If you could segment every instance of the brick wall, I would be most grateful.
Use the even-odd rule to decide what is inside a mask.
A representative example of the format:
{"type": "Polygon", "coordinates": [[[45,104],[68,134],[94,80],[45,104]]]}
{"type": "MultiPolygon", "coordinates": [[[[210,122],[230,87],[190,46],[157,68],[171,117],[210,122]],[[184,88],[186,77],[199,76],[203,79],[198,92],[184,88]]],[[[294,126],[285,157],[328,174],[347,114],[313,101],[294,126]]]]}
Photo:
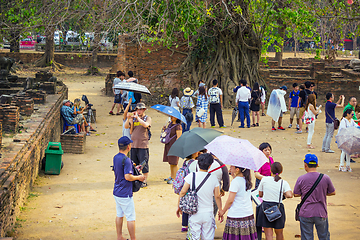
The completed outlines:
{"type": "Polygon", "coordinates": [[[45,156],[45,150],[49,142],[59,142],[62,131],[62,124],[60,120],[60,109],[62,105],[62,101],[68,97],[68,91],[66,86],[62,86],[60,94],[51,95],[47,96],[47,100],[44,105],[40,104],[36,106],[38,109],[37,116],[28,121],[23,124],[24,129],[27,129],[23,133],[14,135],[13,139],[18,140],[2,147],[2,158],[0,158],[0,238],[5,236],[7,232],[11,230],[15,222],[20,210],[20,206],[24,203],[31,187],[37,177],[42,158],[45,156]]]}
{"type": "Polygon", "coordinates": [[[85,153],[86,135],[86,133],[80,133],[76,134],[61,134],[60,139],[61,145],[64,152],[64,153],[83,154],[85,153]]]}
{"type": "MultiPolygon", "coordinates": [[[[91,59],[91,54],[85,53],[70,53],[64,54],[55,52],[54,57],[55,61],[69,67],[74,67],[89,68],[91,59]]],[[[15,59],[16,61],[20,61],[20,60],[24,63],[31,63],[42,57],[43,53],[28,53],[24,52],[16,53],[4,52],[0,52],[0,56],[10,57],[15,59]]],[[[114,61],[117,56],[116,54],[104,54],[98,53],[98,64],[100,68],[109,67],[113,67],[114,61]]]]}

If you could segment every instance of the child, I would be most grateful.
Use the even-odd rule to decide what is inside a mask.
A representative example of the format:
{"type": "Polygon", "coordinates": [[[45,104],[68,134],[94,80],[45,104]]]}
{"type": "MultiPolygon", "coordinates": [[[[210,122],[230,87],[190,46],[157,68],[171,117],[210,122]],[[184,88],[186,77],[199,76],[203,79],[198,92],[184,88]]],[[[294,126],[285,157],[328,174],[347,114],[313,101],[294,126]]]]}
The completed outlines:
{"type": "Polygon", "coordinates": [[[298,84],[294,82],[293,87],[293,91],[290,93],[289,97],[290,115],[290,124],[288,127],[288,128],[292,128],[293,118],[296,113],[297,123],[296,127],[298,131],[299,129],[299,103],[298,105],[299,93],[300,93],[298,84]]]}

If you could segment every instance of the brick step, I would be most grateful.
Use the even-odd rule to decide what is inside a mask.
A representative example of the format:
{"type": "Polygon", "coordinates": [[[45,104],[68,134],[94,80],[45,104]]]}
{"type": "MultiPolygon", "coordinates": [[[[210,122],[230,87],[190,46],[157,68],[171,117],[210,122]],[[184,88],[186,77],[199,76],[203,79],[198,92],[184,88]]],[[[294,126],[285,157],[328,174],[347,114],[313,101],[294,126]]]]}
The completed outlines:
{"type": "Polygon", "coordinates": [[[307,81],[313,81],[314,79],[308,76],[306,77],[301,77],[285,76],[278,76],[270,75],[269,78],[274,80],[278,79],[285,80],[285,79],[288,80],[295,80],[293,81],[299,80],[304,82],[307,81]]]}
{"type": "Polygon", "coordinates": [[[270,69],[270,75],[275,76],[280,76],[282,75],[294,77],[309,77],[310,75],[310,70],[302,69],[270,69]]]}

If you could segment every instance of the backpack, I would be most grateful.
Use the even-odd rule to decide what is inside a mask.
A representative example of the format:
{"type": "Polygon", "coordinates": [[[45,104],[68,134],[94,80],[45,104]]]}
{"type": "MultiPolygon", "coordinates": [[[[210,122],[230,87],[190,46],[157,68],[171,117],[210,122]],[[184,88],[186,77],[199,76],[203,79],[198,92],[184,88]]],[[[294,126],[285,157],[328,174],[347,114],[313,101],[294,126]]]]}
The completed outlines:
{"type": "Polygon", "coordinates": [[[174,136],[170,137],[172,129],[180,124],[176,124],[169,128],[168,126],[161,134],[160,137],[160,142],[164,144],[167,144],[178,135],[175,134],[174,136]]]}
{"type": "Polygon", "coordinates": [[[220,100],[217,93],[218,93],[217,89],[213,87],[214,88],[210,88],[209,91],[209,102],[210,104],[219,103],[220,101],[220,100]]]}
{"type": "Polygon", "coordinates": [[[196,214],[198,210],[198,198],[197,193],[206,181],[210,176],[209,172],[197,188],[195,190],[195,177],[196,175],[194,171],[193,175],[192,184],[191,183],[192,186],[188,191],[185,196],[181,197],[179,202],[179,206],[182,212],[192,215],[192,214],[196,214]]]}
{"type": "Polygon", "coordinates": [[[255,105],[260,105],[261,103],[261,99],[262,93],[260,89],[259,93],[260,91],[260,95],[258,94],[257,93],[257,97],[254,102],[255,105]]]}
{"type": "Polygon", "coordinates": [[[173,182],[174,193],[179,194],[184,184],[184,178],[190,173],[190,169],[189,168],[190,164],[195,160],[192,159],[188,161],[184,161],[183,166],[180,168],[179,169],[176,174],[175,180],[173,182]]]}

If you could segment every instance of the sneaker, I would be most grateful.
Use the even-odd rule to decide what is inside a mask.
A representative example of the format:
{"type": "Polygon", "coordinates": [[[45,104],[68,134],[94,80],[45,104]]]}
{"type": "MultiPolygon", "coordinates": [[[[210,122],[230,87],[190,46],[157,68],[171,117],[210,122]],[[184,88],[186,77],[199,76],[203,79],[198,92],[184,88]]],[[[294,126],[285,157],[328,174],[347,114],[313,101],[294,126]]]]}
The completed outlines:
{"type": "Polygon", "coordinates": [[[264,114],[263,112],[261,116],[266,116],[265,112],[264,114]]]}
{"type": "Polygon", "coordinates": [[[302,134],[302,131],[299,130],[294,133],[301,134],[302,134]]]}
{"type": "Polygon", "coordinates": [[[345,167],[343,166],[339,166],[339,171],[344,172],[346,172],[347,171],[345,167]]]}
{"type": "Polygon", "coordinates": [[[298,131],[299,129],[299,125],[297,123],[296,128],[298,131]]]}
{"type": "Polygon", "coordinates": [[[110,111],[109,113],[110,115],[114,115],[113,111],[110,111]]]}
{"type": "Polygon", "coordinates": [[[292,128],[292,124],[289,124],[288,128],[292,128]]]}
{"type": "Polygon", "coordinates": [[[259,126],[259,123],[256,123],[256,126],[259,126]]]}
{"type": "Polygon", "coordinates": [[[121,109],[120,114],[123,114],[125,112],[122,110],[121,109]]]}
{"type": "Polygon", "coordinates": [[[272,131],[276,131],[276,128],[274,127],[272,127],[272,131]]]}
{"type": "Polygon", "coordinates": [[[144,188],[148,186],[147,182],[143,182],[141,186],[141,188],[144,188]]]}
{"type": "Polygon", "coordinates": [[[351,172],[352,172],[352,168],[351,170],[350,166],[346,166],[346,171],[351,172]]]}
{"type": "Polygon", "coordinates": [[[351,164],[352,163],[356,163],[357,162],[352,159],[350,159],[351,164]]]}
{"type": "Polygon", "coordinates": [[[182,227],[181,232],[187,232],[188,230],[188,228],[186,227],[182,227]]]}
{"type": "Polygon", "coordinates": [[[90,136],[90,133],[86,133],[86,136],[90,136]]]}
{"type": "Polygon", "coordinates": [[[241,122],[241,120],[239,119],[235,122],[241,122]]]}
{"type": "Polygon", "coordinates": [[[211,126],[211,128],[215,128],[215,126],[211,126]]]}
{"type": "Polygon", "coordinates": [[[328,153],[334,153],[334,151],[330,149],[324,152],[328,153]]]}
{"type": "Polygon", "coordinates": [[[171,180],[167,181],[167,184],[173,184],[174,180],[175,179],[171,178],[169,179],[171,180]]]}
{"type": "Polygon", "coordinates": [[[243,126],[239,126],[239,128],[246,128],[243,126]]]}
{"type": "Polygon", "coordinates": [[[219,128],[226,128],[226,126],[224,125],[219,128]]]}
{"type": "Polygon", "coordinates": [[[280,126],[276,129],[281,130],[286,130],[281,126],[280,126]]]}

